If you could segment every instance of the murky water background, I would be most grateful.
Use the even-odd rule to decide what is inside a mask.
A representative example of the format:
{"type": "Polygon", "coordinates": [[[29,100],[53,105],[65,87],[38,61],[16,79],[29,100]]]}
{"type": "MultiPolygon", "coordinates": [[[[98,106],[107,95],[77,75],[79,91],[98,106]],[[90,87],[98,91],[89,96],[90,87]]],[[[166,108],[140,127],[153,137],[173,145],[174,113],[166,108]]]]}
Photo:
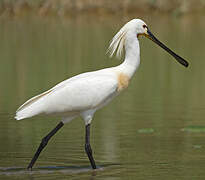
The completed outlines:
{"type": "Polygon", "coordinates": [[[104,20],[86,18],[72,20],[68,19],[40,18],[28,17],[12,19],[6,18],[0,19],[0,124],[0,179],[104,179],[114,180],[119,179],[178,179],[182,180],[205,179],[205,173],[205,85],[204,80],[205,54],[204,47],[205,37],[204,32],[205,22],[197,16],[195,19],[162,17],[144,17],[152,31],[158,38],[190,62],[190,66],[187,70],[179,64],[168,54],[145,38],[141,38],[141,66],[131,82],[130,87],[106,107],[96,113],[91,128],[91,142],[96,162],[100,169],[94,172],[90,169],[90,165],[84,150],[84,123],[81,119],[77,119],[66,125],[55,135],[37,161],[32,172],[28,172],[26,168],[41,140],[60,120],[56,118],[48,118],[36,117],[16,122],[13,117],[15,110],[27,99],[50,88],[63,80],[80,73],[117,65],[122,62],[114,59],[110,60],[105,54],[106,49],[111,38],[128,19],[118,20],[114,19],[104,20]]]}

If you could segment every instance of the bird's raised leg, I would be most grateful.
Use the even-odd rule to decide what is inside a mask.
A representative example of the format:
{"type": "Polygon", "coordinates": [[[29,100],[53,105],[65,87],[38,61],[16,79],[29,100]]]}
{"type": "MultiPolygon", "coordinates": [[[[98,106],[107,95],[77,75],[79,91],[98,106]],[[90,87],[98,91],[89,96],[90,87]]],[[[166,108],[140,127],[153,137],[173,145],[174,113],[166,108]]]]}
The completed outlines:
{"type": "Polygon", "coordinates": [[[38,158],[40,154],[43,149],[47,144],[51,137],[65,124],[62,122],[61,122],[50,132],[49,133],[49,134],[43,138],[36,152],[28,166],[28,167],[26,168],[31,170],[34,164],[38,158]]]}
{"type": "Polygon", "coordinates": [[[85,143],[85,150],[90,161],[91,165],[93,169],[96,169],[96,167],[94,159],[92,155],[92,151],[90,143],[90,124],[88,124],[87,126],[86,124],[86,128],[85,143]]]}

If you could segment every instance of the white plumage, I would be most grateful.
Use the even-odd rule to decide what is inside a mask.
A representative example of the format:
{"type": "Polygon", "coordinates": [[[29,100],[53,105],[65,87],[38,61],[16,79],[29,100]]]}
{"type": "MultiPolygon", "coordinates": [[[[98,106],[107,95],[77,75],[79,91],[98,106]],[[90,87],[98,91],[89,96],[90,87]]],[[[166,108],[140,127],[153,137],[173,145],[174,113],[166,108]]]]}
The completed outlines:
{"type": "Polygon", "coordinates": [[[20,107],[17,111],[16,115],[16,119],[18,120],[30,117],[36,115],[45,113],[46,114],[53,114],[62,116],[64,121],[71,118],[69,117],[75,117],[81,115],[87,111],[93,110],[92,113],[100,107],[101,107],[108,102],[110,98],[116,94],[118,85],[117,78],[117,74],[110,69],[105,69],[94,72],[82,74],[69,79],[62,82],[51,89],[29,100],[20,107]]]}
{"type": "Polygon", "coordinates": [[[126,24],[116,35],[111,42],[108,51],[112,57],[115,52],[119,58],[122,54],[123,50],[127,45],[131,46],[132,51],[125,54],[130,58],[125,59],[124,63],[116,67],[109,68],[92,72],[89,72],[78,75],[64,81],[55,86],[51,89],[41,94],[34,97],[27,101],[17,110],[15,118],[19,120],[41,114],[52,114],[61,116],[64,123],[69,121],[77,116],[82,116],[86,122],[86,124],[91,121],[93,115],[96,110],[102,107],[110,101],[114,97],[118,95],[121,90],[127,87],[129,81],[139,64],[139,45],[138,40],[136,34],[136,29],[134,32],[132,26],[140,25],[144,24],[144,22],[140,20],[134,19],[126,24]],[[129,41],[132,44],[125,43],[129,41]],[[130,40],[134,37],[134,41],[130,40]]]}
{"type": "Polygon", "coordinates": [[[110,53],[111,58],[116,51],[116,57],[121,57],[125,49],[125,59],[123,63],[118,66],[91,72],[84,73],[73,77],[62,82],[55,86],[51,89],[39,95],[32,98],[26,102],[17,110],[15,118],[18,120],[31,117],[40,114],[53,114],[61,116],[64,123],[69,121],[77,116],[82,116],[86,123],[90,122],[95,111],[102,107],[114,97],[119,94],[119,92],[127,87],[131,78],[138,67],[140,62],[140,50],[138,38],[141,34],[149,38],[163,48],[182,64],[187,67],[188,63],[183,59],[157,40],[149,30],[146,24],[141,19],[133,19],[123,26],[117,34],[113,38],[110,44],[107,52],[110,53]]]}
{"type": "Polygon", "coordinates": [[[118,57],[122,56],[123,51],[125,51],[125,58],[123,63],[118,66],[97,71],[84,73],[73,77],[62,82],[55,86],[51,89],[39,95],[32,98],[26,102],[17,110],[15,118],[19,120],[41,114],[48,114],[60,116],[62,120],[48,135],[43,138],[41,143],[30,163],[28,169],[32,168],[38,157],[43,149],[47,144],[49,140],[65,123],[70,121],[79,115],[85,120],[86,128],[85,149],[93,169],[96,169],[96,165],[92,154],[92,150],[90,144],[90,125],[95,111],[102,107],[108,103],[123,90],[128,87],[130,80],[139,66],[140,62],[140,50],[138,38],[140,35],[144,35],[159,45],[169,53],[180,63],[186,67],[188,66],[188,62],[176,54],[159,41],[149,30],[146,24],[141,19],[133,19],[123,26],[117,34],[113,38],[108,49],[108,53],[113,56],[115,52],[118,57]]]}

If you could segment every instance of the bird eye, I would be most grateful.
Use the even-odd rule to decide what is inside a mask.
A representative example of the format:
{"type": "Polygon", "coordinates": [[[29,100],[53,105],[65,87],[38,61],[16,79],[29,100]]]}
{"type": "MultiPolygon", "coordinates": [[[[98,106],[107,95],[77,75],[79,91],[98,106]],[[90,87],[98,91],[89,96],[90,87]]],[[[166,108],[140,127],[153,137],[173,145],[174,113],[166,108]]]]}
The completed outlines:
{"type": "Polygon", "coordinates": [[[145,25],[143,25],[143,28],[147,28],[147,26],[145,25]]]}

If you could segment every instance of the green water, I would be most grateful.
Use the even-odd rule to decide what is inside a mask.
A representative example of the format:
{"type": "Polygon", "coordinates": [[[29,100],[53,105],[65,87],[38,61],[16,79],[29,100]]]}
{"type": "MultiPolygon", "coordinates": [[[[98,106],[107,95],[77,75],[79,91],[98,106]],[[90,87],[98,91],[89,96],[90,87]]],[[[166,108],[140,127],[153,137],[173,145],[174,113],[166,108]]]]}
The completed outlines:
{"type": "Polygon", "coordinates": [[[190,62],[190,68],[185,68],[179,64],[168,54],[145,38],[141,38],[141,65],[131,82],[129,88],[107,106],[96,113],[91,127],[91,142],[95,159],[99,169],[95,171],[90,170],[90,165],[84,150],[84,122],[79,118],[66,125],[54,137],[40,156],[34,167],[32,172],[28,172],[26,168],[41,140],[60,120],[56,118],[42,117],[34,117],[27,120],[15,121],[13,117],[16,109],[29,98],[50,88],[63,80],[80,73],[117,65],[122,61],[114,59],[109,60],[105,53],[109,41],[116,32],[128,19],[100,19],[96,18],[66,19],[33,17],[15,18],[0,18],[0,25],[0,130],[0,179],[93,179],[107,179],[111,180],[126,179],[154,179],[169,180],[178,179],[182,180],[205,179],[205,173],[205,85],[204,81],[205,73],[204,69],[205,65],[204,37],[205,22],[198,17],[194,19],[155,16],[157,17],[144,17],[147,23],[154,34],[162,41],[190,62]]]}

